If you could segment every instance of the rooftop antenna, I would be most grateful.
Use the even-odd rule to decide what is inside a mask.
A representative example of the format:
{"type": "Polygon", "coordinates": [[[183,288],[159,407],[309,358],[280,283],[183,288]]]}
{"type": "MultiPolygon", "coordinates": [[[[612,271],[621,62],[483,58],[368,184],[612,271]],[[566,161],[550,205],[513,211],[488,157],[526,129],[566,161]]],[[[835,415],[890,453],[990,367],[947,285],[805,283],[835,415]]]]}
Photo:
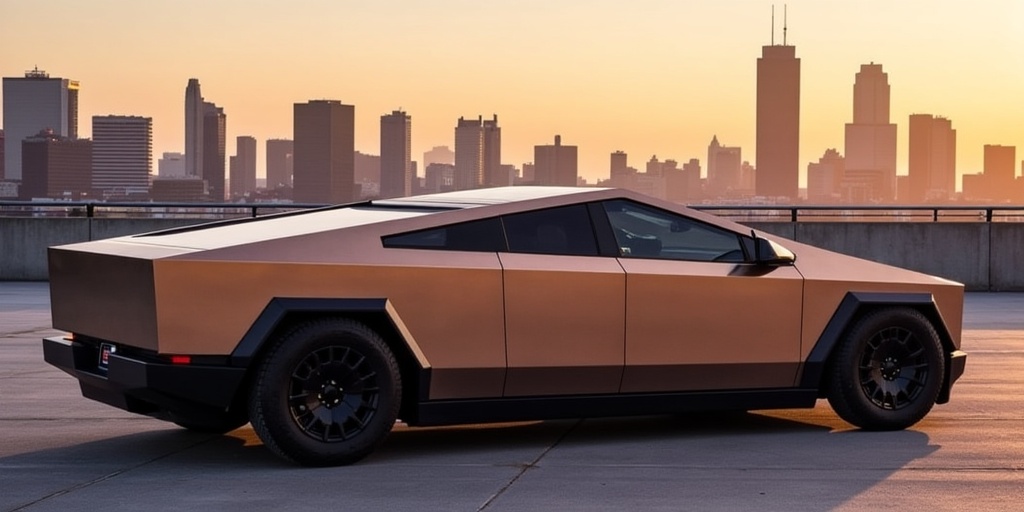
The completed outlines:
{"type": "Polygon", "coordinates": [[[787,4],[784,4],[784,17],[783,38],[783,46],[787,45],[786,35],[787,29],[787,4]]]}
{"type": "Polygon", "coordinates": [[[771,45],[774,46],[774,3],[772,6],[771,24],[772,22],[771,31],[771,45]]]}

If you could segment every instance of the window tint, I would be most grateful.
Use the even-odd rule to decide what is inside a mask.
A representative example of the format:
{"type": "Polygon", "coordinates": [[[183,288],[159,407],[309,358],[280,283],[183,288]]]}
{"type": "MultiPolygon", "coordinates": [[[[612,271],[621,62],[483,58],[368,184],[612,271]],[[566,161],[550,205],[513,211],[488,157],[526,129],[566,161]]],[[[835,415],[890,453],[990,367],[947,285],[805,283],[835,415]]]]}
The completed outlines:
{"type": "Polygon", "coordinates": [[[625,200],[614,200],[603,203],[619,249],[620,256],[628,258],[649,258],[700,261],[743,262],[746,258],[738,235],[729,231],[704,224],[680,215],[648,207],[625,200]]]}
{"type": "Polygon", "coordinates": [[[457,224],[428,230],[389,236],[382,239],[384,247],[391,248],[410,248],[489,252],[497,252],[506,250],[501,223],[498,218],[493,218],[457,224]]]}
{"type": "Polygon", "coordinates": [[[597,245],[588,211],[585,205],[574,205],[510,215],[502,217],[510,252],[565,255],[594,256],[598,255],[597,245]]]}

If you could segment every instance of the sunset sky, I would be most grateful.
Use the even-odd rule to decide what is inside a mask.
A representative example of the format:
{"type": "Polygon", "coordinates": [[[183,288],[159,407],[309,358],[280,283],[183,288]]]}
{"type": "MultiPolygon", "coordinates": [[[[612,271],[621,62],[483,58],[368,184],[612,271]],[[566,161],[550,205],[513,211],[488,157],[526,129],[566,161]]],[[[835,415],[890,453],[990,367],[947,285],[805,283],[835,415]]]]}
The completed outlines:
{"type": "MultiPolygon", "coordinates": [[[[55,76],[80,80],[80,136],[91,136],[91,115],[120,114],[154,117],[154,169],[162,151],[184,151],[184,90],[189,77],[199,78],[205,98],[223,107],[228,117],[228,155],[235,154],[235,135],[252,135],[260,140],[258,174],[263,176],[264,139],[292,137],[292,104],[313,99],[336,99],[356,107],[356,150],[379,154],[379,116],[400,107],[412,116],[413,159],[437,144],[454,148],[454,127],[459,116],[497,115],[502,129],[502,161],[518,166],[533,159],[533,145],[550,143],[558,133],[565,144],[579,145],[580,173],[591,181],[607,177],[611,151],[626,150],[630,165],[642,170],[651,155],[683,161],[698,157],[706,172],[706,147],[714,134],[723,144],[742,146],[744,160],[755,161],[755,61],[771,38],[771,2],[763,0],[645,0],[385,1],[309,0],[301,2],[258,0],[50,0],[43,2],[0,0],[0,76],[15,77],[36,66],[55,76]]],[[[882,63],[892,89],[892,121],[898,125],[898,168],[901,175],[907,168],[908,114],[925,113],[948,117],[957,131],[957,173],[981,172],[983,144],[1017,145],[1017,161],[1024,160],[1024,2],[1016,0],[969,2],[905,0],[788,1],[788,40],[801,60],[801,184],[808,164],[832,146],[843,152],[843,124],[852,121],[852,83],[861,63],[882,63]]],[[[782,2],[776,3],[776,44],[782,41],[782,2]]]]}

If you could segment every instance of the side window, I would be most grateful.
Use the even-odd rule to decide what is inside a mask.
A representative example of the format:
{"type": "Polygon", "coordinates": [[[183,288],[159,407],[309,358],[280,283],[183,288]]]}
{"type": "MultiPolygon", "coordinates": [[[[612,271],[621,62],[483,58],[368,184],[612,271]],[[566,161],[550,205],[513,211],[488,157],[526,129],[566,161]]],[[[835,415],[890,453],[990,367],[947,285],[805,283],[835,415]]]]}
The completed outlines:
{"type": "Polygon", "coordinates": [[[383,237],[382,242],[385,248],[408,248],[487,252],[497,252],[506,250],[501,221],[497,218],[491,218],[432,229],[383,237]]]}
{"type": "Polygon", "coordinates": [[[619,249],[620,256],[626,258],[647,258],[695,261],[742,262],[747,259],[738,234],[705,224],[680,215],[648,207],[626,200],[613,200],[603,203],[619,249]]]}
{"type": "Polygon", "coordinates": [[[502,217],[510,252],[563,255],[594,256],[598,255],[598,249],[589,213],[585,205],[568,206],[508,215],[502,217]]]}

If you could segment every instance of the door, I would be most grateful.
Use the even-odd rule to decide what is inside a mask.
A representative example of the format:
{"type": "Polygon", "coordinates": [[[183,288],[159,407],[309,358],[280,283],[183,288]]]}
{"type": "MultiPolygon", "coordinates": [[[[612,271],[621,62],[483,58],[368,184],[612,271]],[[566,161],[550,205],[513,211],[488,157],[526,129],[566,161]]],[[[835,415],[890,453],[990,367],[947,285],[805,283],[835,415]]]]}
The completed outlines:
{"type": "Polygon", "coordinates": [[[605,202],[605,211],[619,247],[619,261],[626,273],[625,366],[621,392],[640,392],[781,388],[794,386],[799,364],[803,279],[794,266],[761,266],[751,262],[750,238],[674,213],[623,200],[605,202]]]}
{"type": "Polygon", "coordinates": [[[506,216],[502,218],[510,252],[498,254],[503,270],[507,358],[505,396],[617,393],[621,382],[624,359],[625,307],[625,273],[615,258],[599,257],[589,213],[584,205],[576,205],[506,216]]]}

